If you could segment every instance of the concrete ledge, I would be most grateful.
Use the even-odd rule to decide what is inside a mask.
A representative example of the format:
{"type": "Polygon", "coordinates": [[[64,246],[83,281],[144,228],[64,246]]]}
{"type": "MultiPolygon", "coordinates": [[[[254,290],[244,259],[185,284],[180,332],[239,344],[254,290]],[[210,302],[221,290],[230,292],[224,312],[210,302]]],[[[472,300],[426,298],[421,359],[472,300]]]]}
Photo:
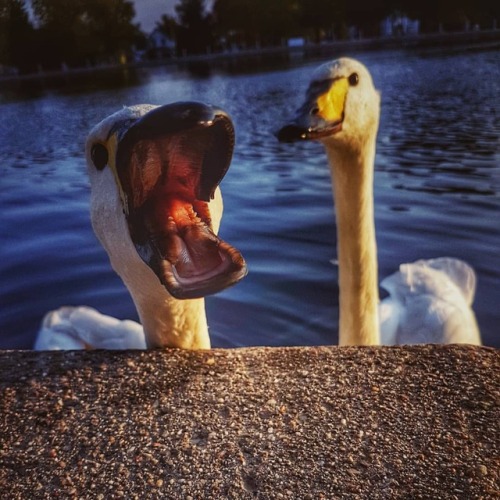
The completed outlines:
{"type": "Polygon", "coordinates": [[[460,346],[419,346],[399,348],[261,348],[189,352],[176,350],[134,351],[54,352],[0,351],[0,497],[9,499],[60,498],[255,498],[364,498],[369,499],[416,498],[499,498],[500,355],[498,350],[460,346]]]}

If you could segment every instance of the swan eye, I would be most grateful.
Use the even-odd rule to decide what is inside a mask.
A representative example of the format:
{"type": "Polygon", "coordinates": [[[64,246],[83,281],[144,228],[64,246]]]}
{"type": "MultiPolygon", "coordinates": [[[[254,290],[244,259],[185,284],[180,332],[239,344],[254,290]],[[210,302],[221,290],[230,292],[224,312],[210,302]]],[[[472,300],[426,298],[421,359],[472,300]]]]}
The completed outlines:
{"type": "Polygon", "coordinates": [[[359,76],[357,73],[353,73],[348,77],[348,81],[351,86],[356,86],[359,82],[359,76]]]}
{"type": "Polygon", "coordinates": [[[108,161],[108,152],[105,146],[101,144],[93,144],[91,151],[91,158],[94,165],[98,170],[103,170],[106,165],[107,165],[108,161]]]}

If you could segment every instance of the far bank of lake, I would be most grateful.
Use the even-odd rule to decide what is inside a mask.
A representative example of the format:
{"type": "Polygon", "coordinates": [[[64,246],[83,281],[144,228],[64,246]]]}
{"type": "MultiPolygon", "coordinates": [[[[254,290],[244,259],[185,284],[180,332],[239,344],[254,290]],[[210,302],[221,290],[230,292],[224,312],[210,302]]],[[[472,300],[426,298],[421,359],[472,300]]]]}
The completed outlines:
{"type": "Polygon", "coordinates": [[[22,81],[38,82],[43,85],[57,85],[85,80],[98,76],[109,77],[120,75],[127,71],[139,70],[143,68],[163,66],[173,66],[186,67],[201,76],[212,68],[240,71],[246,69],[264,69],[282,63],[313,60],[375,50],[386,50],[395,49],[414,50],[425,49],[488,50],[500,49],[500,29],[449,33],[440,33],[340,40],[319,43],[306,43],[302,46],[290,47],[286,46],[245,49],[151,60],[146,60],[123,64],[100,65],[77,68],[65,67],[59,70],[40,71],[27,74],[0,74],[0,90],[22,81]]]}

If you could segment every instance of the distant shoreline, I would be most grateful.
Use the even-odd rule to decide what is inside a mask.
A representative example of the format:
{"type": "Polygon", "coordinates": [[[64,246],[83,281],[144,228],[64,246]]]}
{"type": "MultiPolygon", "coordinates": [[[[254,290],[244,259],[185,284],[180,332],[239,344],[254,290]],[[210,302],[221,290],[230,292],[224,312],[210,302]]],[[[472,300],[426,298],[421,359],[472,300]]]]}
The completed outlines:
{"type": "Polygon", "coordinates": [[[25,81],[50,81],[51,79],[70,78],[86,75],[104,74],[131,69],[136,69],[194,63],[214,63],[259,58],[263,59],[282,56],[299,57],[305,59],[330,55],[334,53],[350,51],[400,49],[464,47],[489,49],[500,48],[500,29],[495,30],[413,35],[408,35],[397,37],[383,37],[335,41],[318,44],[309,43],[298,47],[279,47],[259,48],[236,51],[177,57],[172,58],[121,64],[93,66],[60,70],[41,71],[37,73],[0,75],[0,85],[25,81]]]}

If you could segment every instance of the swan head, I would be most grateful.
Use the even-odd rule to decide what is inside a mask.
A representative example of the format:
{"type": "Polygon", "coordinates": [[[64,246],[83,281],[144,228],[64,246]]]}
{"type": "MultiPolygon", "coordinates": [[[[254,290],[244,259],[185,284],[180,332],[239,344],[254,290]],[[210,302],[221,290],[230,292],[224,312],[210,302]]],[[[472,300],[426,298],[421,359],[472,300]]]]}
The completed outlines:
{"type": "Polygon", "coordinates": [[[126,283],[132,280],[139,284],[154,275],[173,298],[181,299],[197,298],[220,291],[242,279],[246,273],[246,266],[240,252],[217,236],[223,208],[219,185],[230,165],[234,143],[234,130],[231,119],[224,111],[204,104],[193,102],[182,102],[162,106],[138,105],[124,108],[105,119],[92,129],[86,141],[86,162],[91,185],[91,218],[93,229],[109,256],[113,267],[126,283]]]}
{"type": "Polygon", "coordinates": [[[375,89],[370,73],[364,65],[354,59],[346,58],[341,58],[322,65],[314,71],[311,81],[307,90],[305,100],[298,110],[294,119],[278,131],[276,135],[281,142],[291,142],[303,140],[318,140],[335,148],[342,148],[357,149],[363,146],[368,138],[375,135],[378,127],[380,100],[379,92],[375,89]]]}

